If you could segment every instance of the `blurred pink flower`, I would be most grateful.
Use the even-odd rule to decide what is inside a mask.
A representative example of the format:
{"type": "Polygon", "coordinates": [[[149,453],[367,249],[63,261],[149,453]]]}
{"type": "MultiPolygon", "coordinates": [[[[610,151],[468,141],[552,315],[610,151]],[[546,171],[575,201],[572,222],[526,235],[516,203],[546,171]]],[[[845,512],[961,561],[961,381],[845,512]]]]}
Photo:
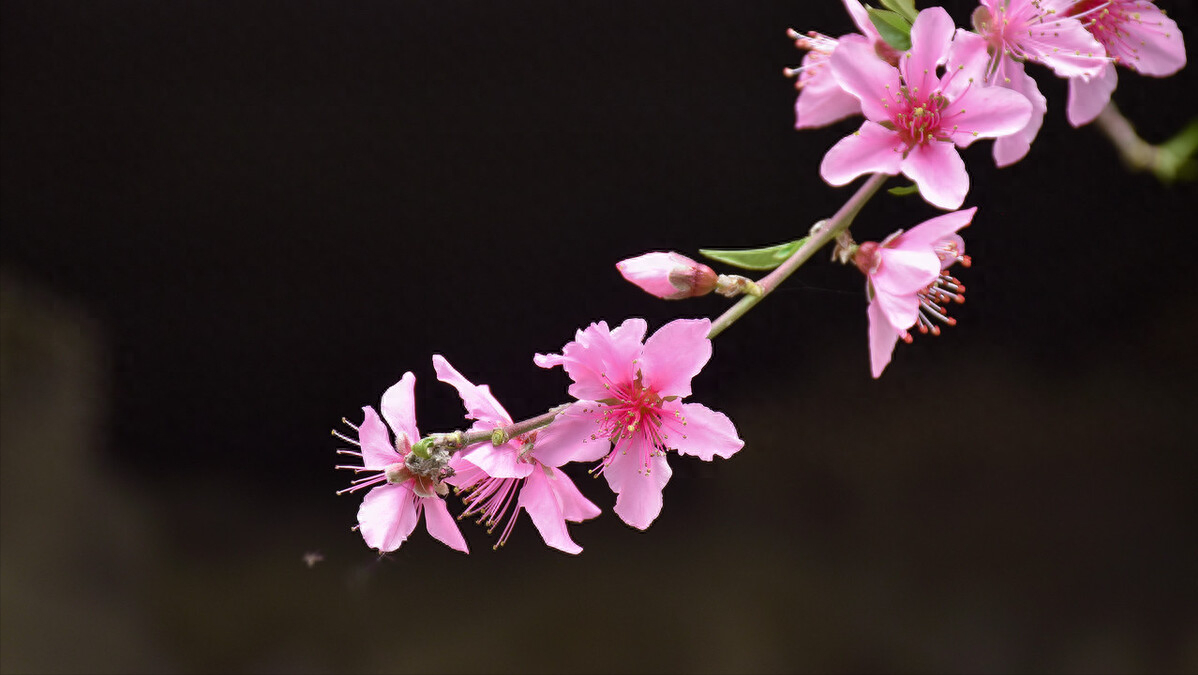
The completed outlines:
{"type": "Polygon", "coordinates": [[[710,267],[675,252],[651,252],[636,257],[623,260],[616,265],[622,276],[645,291],[660,298],[675,300],[705,295],[714,290],[717,284],[717,275],[710,267]]]}
{"type": "Polygon", "coordinates": [[[924,199],[943,210],[959,208],[969,188],[969,176],[955,147],[966,147],[976,139],[1000,137],[1023,129],[1031,118],[1032,104],[1019,92],[984,85],[988,57],[985,40],[976,34],[955,30],[952,20],[942,8],[934,7],[920,11],[911,29],[912,49],[902,55],[897,69],[874,57],[872,49],[865,39],[849,37],[841,40],[829,64],[839,84],[859,99],[866,120],[858,131],[832,146],[821,163],[821,175],[831,185],[844,185],[865,173],[903,174],[916,183],[924,199]],[[948,63],[943,75],[938,75],[938,67],[948,63]]]}
{"type": "Polygon", "coordinates": [[[1018,132],[996,139],[993,150],[996,163],[1000,167],[1015,163],[1026,155],[1042,124],[1047,105],[1034,79],[1025,73],[1023,61],[1037,62],[1050,67],[1059,77],[1096,77],[1102,72],[1108,61],[1104,48],[1077,19],[1063,16],[1039,0],[983,0],[972,16],[975,29],[986,39],[990,49],[990,60],[987,72],[987,83],[1016,91],[1028,98],[1033,107],[1031,118],[1025,127],[1018,132]]]}
{"type": "MultiPolygon", "coordinates": [[[[547,545],[567,553],[576,554],[583,550],[569,536],[565,521],[579,522],[597,516],[601,510],[582,495],[567,475],[556,468],[572,458],[567,453],[553,452],[553,441],[538,442],[541,430],[514,438],[498,447],[487,441],[465,449],[449,463],[455,473],[445,481],[460,490],[467,508],[461,517],[476,515],[492,529],[511,511],[494,548],[506,543],[521,509],[527,512],[547,545]]],[[[471,429],[486,430],[512,425],[512,418],[491,393],[487,385],[475,385],[466,379],[440,355],[433,355],[433,363],[439,380],[456,387],[467,411],[467,418],[476,420],[471,429]]]]}
{"type": "Polygon", "coordinates": [[[908,329],[917,325],[920,332],[939,334],[939,327],[932,319],[954,326],[955,320],[947,316],[945,304],[950,301],[964,302],[964,285],[944,271],[957,261],[968,267],[970,260],[964,253],[964,241],[955,233],[970,223],[977,207],[941,215],[926,221],[905,232],[900,230],[880,243],[868,242],[862,243],[854,257],[855,264],[867,277],[867,285],[871,370],[874,378],[879,377],[890,360],[897,340],[912,341],[908,329]]]}
{"type": "Polygon", "coordinates": [[[603,459],[600,471],[618,496],[614,510],[627,524],[645,530],[661,512],[662,490],[672,474],[664,453],[673,450],[709,461],[715,456],[729,457],[744,446],[729,418],[700,404],[679,402],[691,394],[691,381],[711,356],[710,320],[676,320],[664,326],[643,343],[647,325],[643,319],[628,319],[613,331],[602,321],[577,332],[575,340],[566,344],[561,354],[535,355],[534,363],[545,368],[561,365],[573,381],[568,392],[579,400],[561,413],[545,431],[554,441],[554,450],[580,461],[603,459]]]}
{"type": "Polygon", "coordinates": [[[468,552],[467,544],[441,497],[447,490],[441,483],[440,476],[424,471],[425,464],[412,455],[411,446],[421,438],[415,422],[414,399],[415,376],[410,371],[382,395],[381,407],[386,426],[372,407],[363,407],[365,418],[360,426],[349,425],[359,434],[357,441],[335,432],[338,437],[360,447],[361,452],[339,449],[340,453],[361,457],[362,466],[343,465],[338,468],[371,473],[338,494],[371,487],[358,511],[358,529],[369,546],[383,552],[396,550],[412,533],[423,511],[427,530],[434,538],[459,551],[468,552]],[[387,425],[395,432],[394,444],[390,441],[387,425]]]}
{"type": "MultiPolygon", "coordinates": [[[[1162,77],[1174,74],[1186,64],[1185,46],[1182,35],[1175,22],[1151,2],[1144,0],[1043,0],[1046,6],[1081,21],[1086,28],[1104,47],[1108,56],[1116,63],[1148,76],[1162,77]]],[[[1091,77],[1070,77],[1067,116],[1072,125],[1081,126],[1090,122],[1105,108],[1117,84],[1117,72],[1109,62],[1098,75],[1091,77]]]]}

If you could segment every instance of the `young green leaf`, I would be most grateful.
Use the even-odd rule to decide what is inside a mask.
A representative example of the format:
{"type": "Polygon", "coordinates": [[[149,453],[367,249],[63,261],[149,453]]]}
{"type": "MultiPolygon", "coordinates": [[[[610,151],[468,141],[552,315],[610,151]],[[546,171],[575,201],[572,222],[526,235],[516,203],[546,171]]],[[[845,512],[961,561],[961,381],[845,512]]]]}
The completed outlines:
{"type": "Polygon", "coordinates": [[[699,253],[707,258],[740,268],[752,270],[768,270],[776,268],[796,251],[807,241],[807,237],[782,244],[763,248],[726,250],[700,249],[699,253]]]}
{"type": "Polygon", "coordinates": [[[888,193],[897,196],[905,196],[917,193],[919,187],[915,184],[904,186],[900,186],[888,189],[888,193]]]}
{"type": "Polygon", "coordinates": [[[898,51],[903,52],[911,48],[910,34],[911,24],[899,13],[887,10],[881,10],[871,7],[867,7],[871,22],[875,25],[884,41],[898,51]]]}
{"type": "Polygon", "coordinates": [[[918,13],[914,4],[914,0],[879,0],[884,7],[897,13],[904,17],[907,21],[913,23],[918,13]]]}

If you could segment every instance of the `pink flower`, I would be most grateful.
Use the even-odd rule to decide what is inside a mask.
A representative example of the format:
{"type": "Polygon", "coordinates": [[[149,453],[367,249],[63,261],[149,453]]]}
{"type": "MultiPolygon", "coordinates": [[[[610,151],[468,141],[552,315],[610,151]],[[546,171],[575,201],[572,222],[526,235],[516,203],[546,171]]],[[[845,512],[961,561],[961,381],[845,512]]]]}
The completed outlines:
{"type": "MultiPolygon", "coordinates": [[[[1152,3],[1145,0],[1082,0],[1078,2],[1063,0],[1044,0],[1050,7],[1082,22],[1090,33],[1104,46],[1107,54],[1117,63],[1147,76],[1162,77],[1174,74],[1187,64],[1183,37],[1175,22],[1152,3]]],[[[1071,77],[1067,116],[1072,126],[1081,126],[1090,122],[1105,108],[1117,84],[1117,74],[1112,64],[1108,63],[1099,75],[1092,77],[1071,77]]]]}
{"type": "Polygon", "coordinates": [[[1038,89],[1035,80],[1026,74],[1022,61],[1039,62],[1051,68],[1058,76],[1090,78],[1100,74],[1108,61],[1105,50],[1077,19],[1065,17],[1045,6],[1041,0],[983,0],[973,15],[974,26],[987,41],[991,54],[986,80],[988,84],[1001,86],[1023,94],[1033,105],[1032,115],[1026,126],[1018,132],[996,139],[993,150],[997,166],[1007,166],[1023,158],[1037,134],[1047,108],[1045,99],[1038,89]]]}
{"type": "MultiPolygon", "coordinates": [[[[552,438],[539,440],[537,430],[495,447],[489,441],[467,448],[449,464],[455,473],[445,481],[465,493],[464,501],[467,507],[462,517],[474,515],[494,529],[511,507],[511,512],[494,548],[505,544],[521,509],[527,512],[547,545],[574,555],[583,550],[568,536],[566,521],[578,522],[598,516],[600,509],[583,497],[567,475],[556,467],[572,459],[569,452],[561,452],[552,438]]],[[[433,363],[439,379],[457,388],[467,412],[467,418],[477,420],[471,429],[491,430],[511,425],[512,418],[493,396],[486,385],[475,385],[466,379],[440,355],[433,355],[433,363]]]]}
{"type": "Polygon", "coordinates": [[[947,316],[945,304],[950,301],[963,302],[965,287],[944,271],[954,263],[970,264],[969,258],[964,255],[964,241],[955,233],[969,224],[977,207],[942,215],[928,220],[906,232],[896,232],[881,243],[867,242],[861,244],[853,261],[867,277],[867,287],[871,368],[874,379],[879,377],[890,360],[896,343],[900,338],[907,342],[912,341],[908,329],[917,325],[920,332],[939,335],[939,327],[932,319],[954,326],[955,320],[947,316]]]}
{"type": "MultiPolygon", "coordinates": [[[[785,70],[787,76],[796,77],[795,86],[800,91],[795,103],[796,129],[821,127],[847,117],[861,113],[861,106],[856,98],[841,88],[827,66],[828,60],[838,45],[838,40],[813,31],[803,35],[791,30],[787,32],[798,48],[808,50],[799,67],[785,70]]],[[[893,64],[898,62],[898,54],[882,39],[859,0],[843,0],[845,7],[859,31],[872,45],[878,57],[893,64]]]]}
{"type": "Polygon", "coordinates": [[[711,326],[708,320],[676,320],[664,326],[643,343],[647,323],[642,319],[628,319],[613,331],[602,321],[577,332],[575,340],[566,344],[561,354],[535,355],[534,363],[545,368],[561,365],[573,381],[568,392],[579,400],[561,413],[545,431],[554,435],[561,452],[568,452],[579,461],[603,459],[600,470],[618,496],[614,510],[629,526],[646,529],[662,510],[662,490],[672,474],[664,453],[669,449],[710,461],[714,456],[729,457],[744,445],[728,417],[699,404],[679,402],[691,394],[691,381],[711,356],[711,342],[706,336],[711,326]]]}
{"type": "Polygon", "coordinates": [[[339,438],[360,447],[360,452],[341,450],[337,452],[361,457],[362,466],[341,466],[337,467],[371,474],[354,481],[352,486],[338,493],[350,492],[373,486],[364,498],[358,513],[358,528],[368,545],[382,552],[394,551],[411,535],[423,511],[428,532],[447,546],[468,553],[468,546],[441,496],[448,491],[441,481],[449,455],[435,452],[427,459],[412,452],[412,445],[421,438],[415,422],[414,399],[415,376],[410,371],[383,394],[381,403],[382,415],[395,434],[394,445],[390,440],[387,427],[371,407],[363,407],[365,418],[360,426],[349,425],[359,434],[357,441],[335,432],[339,438]]]}
{"type": "Polygon", "coordinates": [[[920,11],[911,29],[912,47],[894,68],[872,56],[872,50],[863,38],[844,38],[831,58],[830,67],[841,86],[860,100],[866,120],[858,131],[832,146],[821,163],[821,175],[831,185],[843,185],[866,173],[904,174],[917,184],[924,199],[941,209],[959,208],[969,188],[969,177],[955,146],[964,148],[978,138],[998,137],[1024,129],[1030,119],[1032,107],[1026,97],[1014,91],[983,85],[988,59],[985,40],[976,34],[955,30],[950,16],[940,7],[920,11]],[[945,75],[937,75],[937,68],[947,63],[945,75]]]}
{"type": "Polygon", "coordinates": [[[710,267],[675,252],[652,252],[621,261],[615,265],[625,279],[635,284],[645,291],[660,298],[673,300],[706,295],[716,288],[717,275],[710,267]]]}

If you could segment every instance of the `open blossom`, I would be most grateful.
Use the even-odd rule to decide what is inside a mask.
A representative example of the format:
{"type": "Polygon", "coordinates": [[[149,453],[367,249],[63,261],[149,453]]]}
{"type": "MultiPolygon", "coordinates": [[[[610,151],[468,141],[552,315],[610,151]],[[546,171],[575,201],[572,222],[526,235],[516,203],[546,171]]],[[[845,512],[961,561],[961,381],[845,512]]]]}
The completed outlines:
{"type": "Polygon", "coordinates": [[[879,377],[890,360],[897,340],[911,341],[909,329],[915,326],[922,333],[940,334],[937,321],[953,326],[956,321],[946,315],[947,302],[964,302],[964,286],[945,271],[954,263],[971,264],[964,254],[964,242],[956,232],[971,223],[976,207],[935,217],[905,232],[900,230],[880,243],[866,242],[860,245],[854,257],[855,264],[867,277],[867,295],[871,298],[868,309],[871,368],[873,377],[879,377]]]}
{"type": "Polygon", "coordinates": [[[368,545],[383,552],[396,550],[410,535],[423,513],[427,530],[434,538],[459,551],[468,552],[468,547],[442,497],[448,491],[443,482],[449,457],[444,451],[435,452],[425,459],[413,451],[411,446],[421,438],[415,422],[414,397],[415,376],[409,371],[382,395],[381,407],[386,426],[372,407],[364,407],[365,420],[355,429],[358,440],[334,432],[339,438],[360,447],[360,452],[340,449],[338,453],[360,457],[362,466],[345,465],[337,467],[369,474],[354,481],[352,486],[338,494],[370,487],[358,511],[358,528],[368,545]],[[387,425],[394,431],[394,443],[390,441],[387,425]]]}
{"type": "Polygon", "coordinates": [[[716,288],[718,278],[715,272],[708,266],[676,252],[653,252],[620,261],[616,266],[625,279],[635,284],[643,290],[661,299],[682,299],[706,295],[716,288]]]}
{"type": "Polygon", "coordinates": [[[670,449],[710,461],[714,456],[729,457],[744,445],[728,417],[699,404],[680,402],[691,393],[691,381],[711,356],[710,320],[674,320],[644,341],[647,325],[643,319],[628,319],[612,331],[603,321],[578,331],[574,340],[565,345],[561,354],[537,354],[533,361],[544,369],[561,365],[573,380],[568,393],[579,400],[562,412],[544,432],[553,436],[561,452],[567,452],[580,461],[603,459],[599,469],[618,496],[614,510],[627,524],[645,530],[662,509],[662,490],[672,474],[664,453],[670,449]]]}
{"type": "Polygon", "coordinates": [[[1034,79],[1025,72],[1024,61],[1040,63],[1052,69],[1058,77],[1086,79],[1100,75],[1109,60],[1103,47],[1086,29],[1078,19],[1064,16],[1039,0],[983,0],[972,16],[975,28],[986,40],[991,54],[985,82],[1013,90],[1027,97],[1033,106],[1031,118],[1025,127],[1018,132],[996,139],[993,150],[997,166],[1007,166],[1023,158],[1027,153],[1042,124],[1047,105],[1034,79]]]}
{"type": "MultiPolygon", "coordinates": [[[[795,42],[796,46],[807,51],[799,67],[785,70],[787,75],[796,78],[795,85],[799,91],[795,106],[796,120],[795,129],[822,127],[847,117],[861,113],[861,105],[855,97],[841,88],[827,65],[828,60],[838,45],[837,39],[812,31],[803,36],[792,29],[788,34],[795,42]]],[[[859,0],[843,0],[845,7],[861,35],[865,37],[874,48],[878,58],[895,64],[899,54],[882,39],[864,7],[859,0]]]]}
{"type": "MultiPolygon", "coordinates": [[[[476,515],[492,529],[507,517],[495,548],[505,543],[521,510],[527,512],[547,545],[567,553],[576,554],[583,550],[568,536],[566,521],[579,522],[597,516],[601,510],[582,495],[567,475],[556,467],[573,459],[569,452],[574,446],[563,448],[551,439],[539,439],[537,430],[495,446],[489,441],[469,447],[451,461],[450,466],[455,473],[445,481],[465,494],[464,499],[467,509],[461,517],[476,515]]],[[[467,410],[467,418],[476,420],[472,430],[490,430],[511,425],[514,421],[485,385],[475,385],[465,378],[440,355],[433,355],[433,363],[439,379],[456,388],[467,410]]]]}
{"type": "Polygon", "coordinates": [[[923,198],[942,209],[958,209],[968,191],[969,177],[956,147],[966,147],[978,138],[994,138],[1017,132],[1029,123],[1032,107],[1026,97],[1012,90],[984,85],[988,57],[985,39],[975,34],[955,29],[951,19],[941,7],[922,10],[911,28],[912,49],[901,56],[897,69],[874,57],[870,45],[862,38],[847,37],[841,41],[829,63],[840,85],[860,100],[866,120],[858,131],[832,146],[821,163],[821,176],[832,185],[843,185],[866,173],[904,174],[917,185],[923,198]],[[946,63],[946,71],[940,76],[937,69],[946,63]]]}
{"type": "MultiPolygon", "coordinates": [[[[1045,4],[1064,15],[1079,20],[1102,45],[1113,62],[1148,76],[1163,77],[1174,74],[1186,64],[1185,46],[1182,35],[1175,22],[1151,2],[1144,0],[1044,0],[1045,4]]],[[[1093,77],[1070,77],[1067,116],[1072,125],[1081,126],[1090,122],[1105,108],[1117,84],[1117,74],[1112,63],[1108,63],[1098,75],[1093,77]]]]}

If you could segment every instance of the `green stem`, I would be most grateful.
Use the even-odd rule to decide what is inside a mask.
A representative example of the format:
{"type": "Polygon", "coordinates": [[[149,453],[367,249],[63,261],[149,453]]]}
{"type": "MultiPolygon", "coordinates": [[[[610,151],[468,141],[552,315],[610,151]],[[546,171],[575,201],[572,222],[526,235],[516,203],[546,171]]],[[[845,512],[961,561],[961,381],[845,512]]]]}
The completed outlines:
{"type": "Polygon", "coordinates": [[[555,419],[557,415],[568,407],[570,403],[564,403],[553,408],[541,415],[490,430],[481,430],[433,435],[442,441],[449,444],[455,448],[465,447],[485,441],[490,441],[495,445],[501,445],[511,439],[548,425],[555,419]]]}
{"type": "Polygon", "coordinates": [[[713,339],[740,318],[808,260],[815,252],[833,240],[842,232],[846,230],[864,205],[891,176],[884,174],[873,174],[841,208],[789,258],[767,275],[756,282],[760,290],[760,295],[746,295],[713,322],[707,337],[713,339]]]}

